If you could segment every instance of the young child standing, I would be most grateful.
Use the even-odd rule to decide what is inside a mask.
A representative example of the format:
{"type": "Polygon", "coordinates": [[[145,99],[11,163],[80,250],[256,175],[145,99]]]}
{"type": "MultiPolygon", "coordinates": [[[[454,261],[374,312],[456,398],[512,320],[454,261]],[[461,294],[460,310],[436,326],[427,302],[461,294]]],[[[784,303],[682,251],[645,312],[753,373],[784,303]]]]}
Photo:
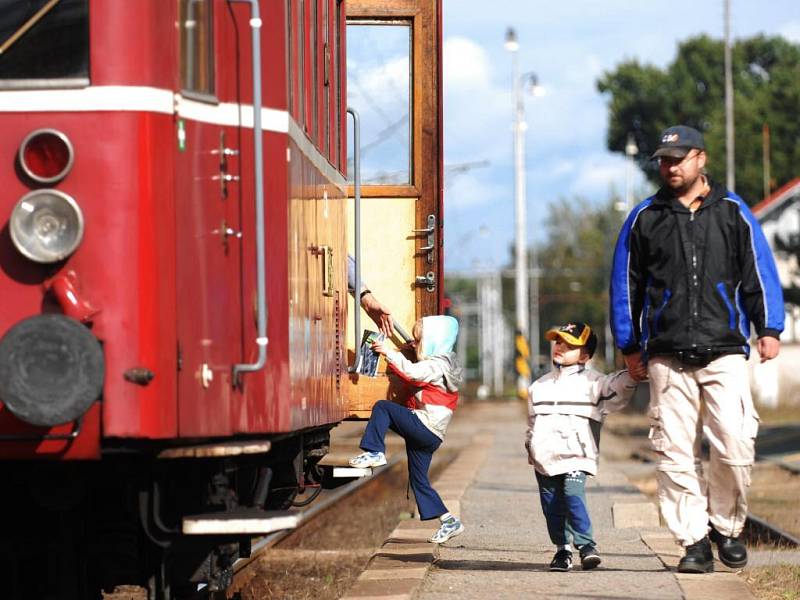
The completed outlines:
{"type": "Polygon", "coordinates": [[[438,494],[431,485],[428,475],[433,453],[441,445],[458,400],[458,387],[461,382],[462,372],[453,349],[458,331],[458,321],[450,316],[430,316],[417,320],[412,331],[418,362],[412,362],[399,352],[388,350],[381,341],[374,343],[372,349],[386,357],[389,369],[416,388],[416,392],[409,400],[407,407],[385,400],[378,401],[373,407],[371,416],[360,444],[363,453],[348,461],[352,467],[372,467],[386,464],[384,439],[388,428],[405,439],[410,485],[413,490],[421,520],[440,518],[440,527],[428,541],[442,543],[464,531],[464,526],[458,518],[450,514],[438,494]]]}
{"type": "Polygon", "coordinates": [[[550,571],[568,571],[572,566],[572,542],[577,547],[583,570],[593,569],[601,563],[586,504],[585,485],[587,476],[597,473],[600,427],[607,413],[624,408],[634,393],[636,382],[626,370],[604,375],[586,366],[597,346],[597,338],[588,325],[581,322],[571,322],[546,333],[545,338],[553,343],[553,369],[530,386],[528,403],[529,421],[525,445],[528,452],[528,462],[535,467],[541,504],[546,520],[549,536],[557,551],[550,565],[550,571]]]}

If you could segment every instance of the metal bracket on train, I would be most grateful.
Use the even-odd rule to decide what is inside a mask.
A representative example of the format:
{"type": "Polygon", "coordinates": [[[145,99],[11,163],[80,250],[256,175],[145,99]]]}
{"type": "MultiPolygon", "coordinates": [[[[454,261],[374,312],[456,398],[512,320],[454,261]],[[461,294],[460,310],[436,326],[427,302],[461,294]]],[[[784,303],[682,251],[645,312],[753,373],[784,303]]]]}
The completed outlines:
{"type": "Polygon", "coordinates": [[[436,283],[435,278],[435,274],[433,271],[429,271],[425,276],[417,276],[415,280],[415,285],[418,287],[425,287],[428,292],[434,292],[436,283]]]}
{"type": "Polygon", "coordinates": [[[0,442],[28,442],[51,441],[71,441],[77,438],[81,431],[83,420],[83,415],[77,419],[73,421],[73,427],[71,432],[62,434],[4,434],[0,435],[0,442]]]}
{"type": "Polygon", "coordinates": [[[436,247],[436,214],[429,214],[427,218],[426,227],[421,229],[413,229],[414,234],[426,234],[426,245],[419,248],[417,252],[421,254],[423,253],[427,254],[426,259],[428,264],[434,264],[434,254],[436,247]]]}

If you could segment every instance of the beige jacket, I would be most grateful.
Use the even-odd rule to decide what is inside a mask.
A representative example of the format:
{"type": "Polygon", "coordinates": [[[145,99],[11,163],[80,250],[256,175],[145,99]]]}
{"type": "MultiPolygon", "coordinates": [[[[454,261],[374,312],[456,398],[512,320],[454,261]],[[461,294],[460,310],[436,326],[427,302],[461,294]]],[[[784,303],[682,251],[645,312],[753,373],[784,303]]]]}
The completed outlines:
{"type": "Polygon", "coordinates": [[[605,375],[583,365],[574,365],[567,367],[557,367],[533,383],[529,388],[528,401],[529,423],[525,445],[528,450],[529,462],[543,475],[558,475],[578,470],[594,475],[597,471],[600,429],[604,417],[610,412],[620,410],[631,400],[637,383],[625,370],[605,375]]]}

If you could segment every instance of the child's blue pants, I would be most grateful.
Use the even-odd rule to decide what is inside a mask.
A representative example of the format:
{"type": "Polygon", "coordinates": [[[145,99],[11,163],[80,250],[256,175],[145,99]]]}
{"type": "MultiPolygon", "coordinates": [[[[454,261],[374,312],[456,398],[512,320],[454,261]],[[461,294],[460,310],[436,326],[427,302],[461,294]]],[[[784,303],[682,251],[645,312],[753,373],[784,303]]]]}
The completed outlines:
{"type": "Polygon", "coordinates": [[[414,413],[405,407],[393,402],[382,400],[373,405],[372,413],[359,447],[365,451],[385,452],[385,445],[384,441],[387,429],[390,429],[405,439],[410,483],[414,493],[421,520],[433,519],[445,514],[447,510],[439,495],[431,486],[428,475],[433,453],[441,444],[441,439],[429,430],[414,413]]]}
{"type": "Polygon", "coordinates": [[[560,546],[573,542],[575,546],[579,548],[586,544],[594,544],[591,523],[586,504],[585,491],[586,473],[579,471],[553,476],[542,475],[537,470],[536,474],[539,490],[541,504],[546,520],[548,532],[551,540],[555,545],[560,546]]]}

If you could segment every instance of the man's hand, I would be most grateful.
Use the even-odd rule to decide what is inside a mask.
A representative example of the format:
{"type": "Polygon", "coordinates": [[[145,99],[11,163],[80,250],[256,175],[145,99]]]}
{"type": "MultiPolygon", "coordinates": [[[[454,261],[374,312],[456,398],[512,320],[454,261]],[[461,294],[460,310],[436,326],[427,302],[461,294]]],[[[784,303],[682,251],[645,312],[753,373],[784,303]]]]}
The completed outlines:
{"type": "Polygon", "coordinates": [[[766,336],[758,339],[757,347],[760,357],[760,362],[763,363],[774,358],[779,354],[780,346],[780,341],[773,337],[766,336]]]}
{"type": "Polygon", "coordinates": [[[372,343],[371,348],[377,353],[382,355],[386,355],[387,350],[386,349],[383,341],[376,341],[372,343]]]}
{"type": "Polygon", "coordinates": [[[647,379],[647,369],[641,358],[641,351],[623,356],[630,375],[637,381],[641,381],[647,379]]]}
{"type": "Polygon", "coordinates": [[[391,315],[388,309],[383,305],[373,296],[371,292],[367,292],[361,296],[361,305],[383,334],[387,337],[391,337],[393,333],[393,327],[391,315]]]}

